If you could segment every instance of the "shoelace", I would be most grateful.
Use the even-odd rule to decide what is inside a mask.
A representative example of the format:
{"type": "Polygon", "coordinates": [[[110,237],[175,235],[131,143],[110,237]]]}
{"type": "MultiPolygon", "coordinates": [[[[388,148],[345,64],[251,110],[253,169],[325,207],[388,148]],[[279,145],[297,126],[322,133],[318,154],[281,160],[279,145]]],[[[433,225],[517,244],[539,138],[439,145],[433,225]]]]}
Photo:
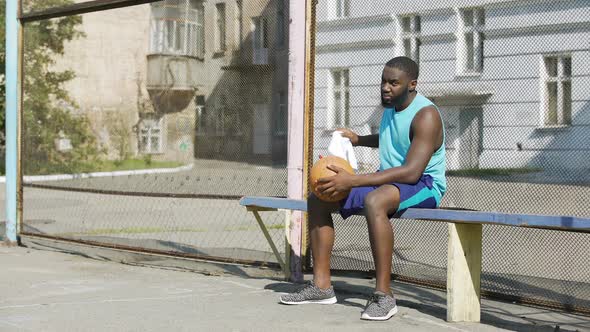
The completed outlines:
{"type": "Polygon", "coordinates": [[[370,298],[368,300],[366,305],[367,309],[370,305],[370,304],[375,303],[379,306],[380,306],[379,299],[383,297],[382,295],[374,294],[372,294],[370,298]]]}

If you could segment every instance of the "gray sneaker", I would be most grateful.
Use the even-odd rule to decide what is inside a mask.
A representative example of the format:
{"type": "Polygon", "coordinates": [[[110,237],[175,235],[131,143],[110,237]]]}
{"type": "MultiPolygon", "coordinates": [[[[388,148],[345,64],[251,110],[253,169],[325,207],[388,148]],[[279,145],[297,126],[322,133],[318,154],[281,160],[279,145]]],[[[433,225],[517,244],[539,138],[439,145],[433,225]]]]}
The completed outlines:
{"type": "Polygon", "coordinates": [[[361,316],[361,319],[366,320],[377,320],[381,321],[389,319],[398,312],[395,298],[387,294],[380,291],[375,291],[371,297],[368,301],[364,311],[361,316]]]}
{"type": "Polygon", "coordinates": [[[318,287],[310,280],[304,287],[297,291],[293,293],[287,294],[280,297],[280,302],[284,304],[290,304],[288,305],[299,304],[308,304],[312,303],[321,304],[333,304],[337,302],[337,299],[335,295],[334,290],[332,286],[328,289],[325,290],[318,287]]]}

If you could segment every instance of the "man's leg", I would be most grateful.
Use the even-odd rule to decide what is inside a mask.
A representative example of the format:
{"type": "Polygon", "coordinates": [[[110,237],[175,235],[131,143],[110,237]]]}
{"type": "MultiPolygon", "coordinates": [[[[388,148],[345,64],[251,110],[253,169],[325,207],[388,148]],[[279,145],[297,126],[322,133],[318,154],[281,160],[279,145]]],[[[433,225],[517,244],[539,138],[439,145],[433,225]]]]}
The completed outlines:
{"type": "Polygon", "coordinates": [[[400,191],[395,185],[382,185],[365,196],[364,203],[365,215],[367,220],[370,242],[374,260],[376,272],[376,290],[369,299],[365,308],[361,315],[361,319],[382,321],[390,318],[397,313],[397,308],[395,299],[392,294],[390,288],[391,270],[393,247],[393,234],[388,215],[393,214],[398,209],[400,198],[400,191]]]}
{"type": "Polygon", "coordinates": [[[393,185],[383,185],[371,192],[365,198],[365,214],[367,219],[370,242],[376,270],[376,290],[391,295],[390,285],[391,279],[391,270],[393,250],[393,232],[388,215],[395,213],[399,205],[400,197],[399,189],[393,185]]]}
{"type": "Polygon", "coordinates": [[[321,289],[326,289],[331,286],[330,265],[330,259],[335,237],[332,217],[331,213],[336,212],[339,206],[338,203],[330,203],[322,201],[312,194],[308,198],[308,218],[310,230],[310,237],[313,262],[314,284],[321,289]]]}
{"type": "Polygon", "coordinates": [[[306,285],[299,290],[293,293],[281,296],[280,302],[284,304],[304,304],[308,303],[325,304],[333,304],[337,302],[333,287],[331,286],[330,273],[330,259],[334,241],[334,231],[331,213],[337,211],[339,206],[338,203],[327,203],[320,200],[313,194],[308,197],[308,216],[310,227],[310,239],[313,258],[314,281],[306,285]]]}
{"type": "Polygon", "coordinates": [[[393,232],[388,216],[394,214],[398,209],[405,209],[411,207],[436,208],[436,200],[431,187],[421,179],[417,184],[407,184],[383,185],[366,195],[364,201],[365,213],[367,220],[371,246],[376,270],[376,290],[368,301],[365,309],[361,315],[361,319],[372,320],[387,320],[397,313],[397,305],[390,289],[393,248],[393,232]]]}

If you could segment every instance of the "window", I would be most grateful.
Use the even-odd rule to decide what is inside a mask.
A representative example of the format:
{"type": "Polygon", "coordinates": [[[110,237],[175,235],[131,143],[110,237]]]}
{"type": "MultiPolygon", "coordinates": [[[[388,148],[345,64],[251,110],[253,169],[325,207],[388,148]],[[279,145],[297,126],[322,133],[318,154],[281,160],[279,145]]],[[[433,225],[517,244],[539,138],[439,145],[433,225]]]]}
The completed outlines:
{"type": "Polygon", "coordinates": [[[542,124],[545,126],[554,126],[567,125],[571,124],[572,96],[571,78],[572,72],[570,56],[551,56],[543,56],[541,78],[543,100],[542,103],[542,124]]]}
{"type": "Polygon", "coordinates": [[[481,8],[473,8],[469,9],[463,9],[459,10],[459,29],[457,33],[457,41],[458,74],[482,73],[483,68],[483,51],[485,16],[485,11],[481,8]]]}
{"type": "Polygon", "coordinates": [[[421,28],[421,21],[420,16],[403,16],[398,18],[397,51],[397,56],[406,56],[418,63],[419,61],[420,34],[421,28]]]}
{"type": "Polygon", "coordinates": [[[282,47],[285,46],[285,22],[286,24],[285,15],[284,0],[277,0],[277,38],[276,43],[278,47],[282,47]]]}
{"type": "Polygon", "coordinates": [[[350,0],[330,0],[329,5],[330,6],[329,13],[329,18],[333,19],[340,18],[344,18],[349,16],[350,14],[350,0]]]}
{"type": "Polygon", "coordinates": [[[205,103],[205,96],[201,95],[195,96],[196,114],[196,134],[201,135],[207,133],[209,127],[208,124],[208,118],[207,109],[205,103]]]}
{"type": "Polygon", "coordinates": [[[243,7],[242,0],[237,0],[236,2],[235,15],[235,41],[234,45],[236,50],[239,50],[241,45],[242,38],[243,32],[243,7]]]}
{"type": "Polygon", "coordinates": [[[151,4],[150,48],[151,53],[161,54],[193,56],[203,58],[204,54],[204,10],[201,0],[166,0],[159,2],[155,2],[151,4]]]}
{"type": "Polygon", "coordinates": [[[350,125],[349,114],[349,69],[336,69],[331,71],[331,76],[329,81],[330,85],[330,92],[328,104],[328,116],[327,127],[332,128],[342,126],[346,127],[350,125]]]}
{"type": "Polygon", "coordinates": [[[226,47],[226,34],[225,11],[225,3],[217,3],[216,6],[216,26],[215,33],[216,51],[220,52],[221,51],[225,51],[226,47]]]}
{"type": "Polygon", "coordinates": [[[266,18],[262,17],[256,17],[252,19],[253,39],[253,64],[268,64],[268,26],[266,18]]]}
{"type": "Polygon", "coordinates": [[[287,131],[288,123],[288,115],[287,98],[287,94],[284,92],[278,92],[278,108],[276,117],[275,132],[276,135],[286,135],[287,131]]]}
{"type": "Polygon", "coordinates": [[[139,149],[140,153],[147,154],[153,154],[162,153],[163,148],[162,145],[162,124],[163,118],[159,116],[159,118],[154,115],[145,117],[141,121],[139,127],[139,149]]]}
{"type": "Polygon", "coordinates": [[[268,33],[267,20],[262,17],[254,18],[254,45],[256,49],[263,49],[268,48],[268,39],[267,37],[268,33]]]}

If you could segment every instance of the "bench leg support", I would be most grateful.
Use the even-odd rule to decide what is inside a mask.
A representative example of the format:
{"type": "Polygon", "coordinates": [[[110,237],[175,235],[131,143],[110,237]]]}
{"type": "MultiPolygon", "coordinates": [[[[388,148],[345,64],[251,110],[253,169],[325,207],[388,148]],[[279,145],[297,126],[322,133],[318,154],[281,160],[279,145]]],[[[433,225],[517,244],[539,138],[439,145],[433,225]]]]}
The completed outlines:
{"type": "Polygon", "coordinates": [[[285,278],[288,280],[290,276],[290,271],[288,266],[284,262],[274,242],[260,216],[258,211],[254,210],[252,211],[262,231],[270,246],[272,250],[275,255],[278,262],[285,275],[285,278]]]}
{"type": "Polygon", "coordinates": [[[480,322],[480,282],[482,255],[482,225],[460,224],[449,223],[448,228],[449,232],[448,245],[447,288],[447,321],[452,322],[480,322]]]}
{"type": "Polygon", "coordinates": [[[290,269],[291,255],[291,249],[292,251],[290,240],[291,239],[290,232],[291,211],[287,210],[285,210],[285,240],[284,238],[285,244],[285,259],[284,263],[285,265],[284,269],[285,277],[286,280],[290,280],[290,278],[292,274],[290,269]]]}

